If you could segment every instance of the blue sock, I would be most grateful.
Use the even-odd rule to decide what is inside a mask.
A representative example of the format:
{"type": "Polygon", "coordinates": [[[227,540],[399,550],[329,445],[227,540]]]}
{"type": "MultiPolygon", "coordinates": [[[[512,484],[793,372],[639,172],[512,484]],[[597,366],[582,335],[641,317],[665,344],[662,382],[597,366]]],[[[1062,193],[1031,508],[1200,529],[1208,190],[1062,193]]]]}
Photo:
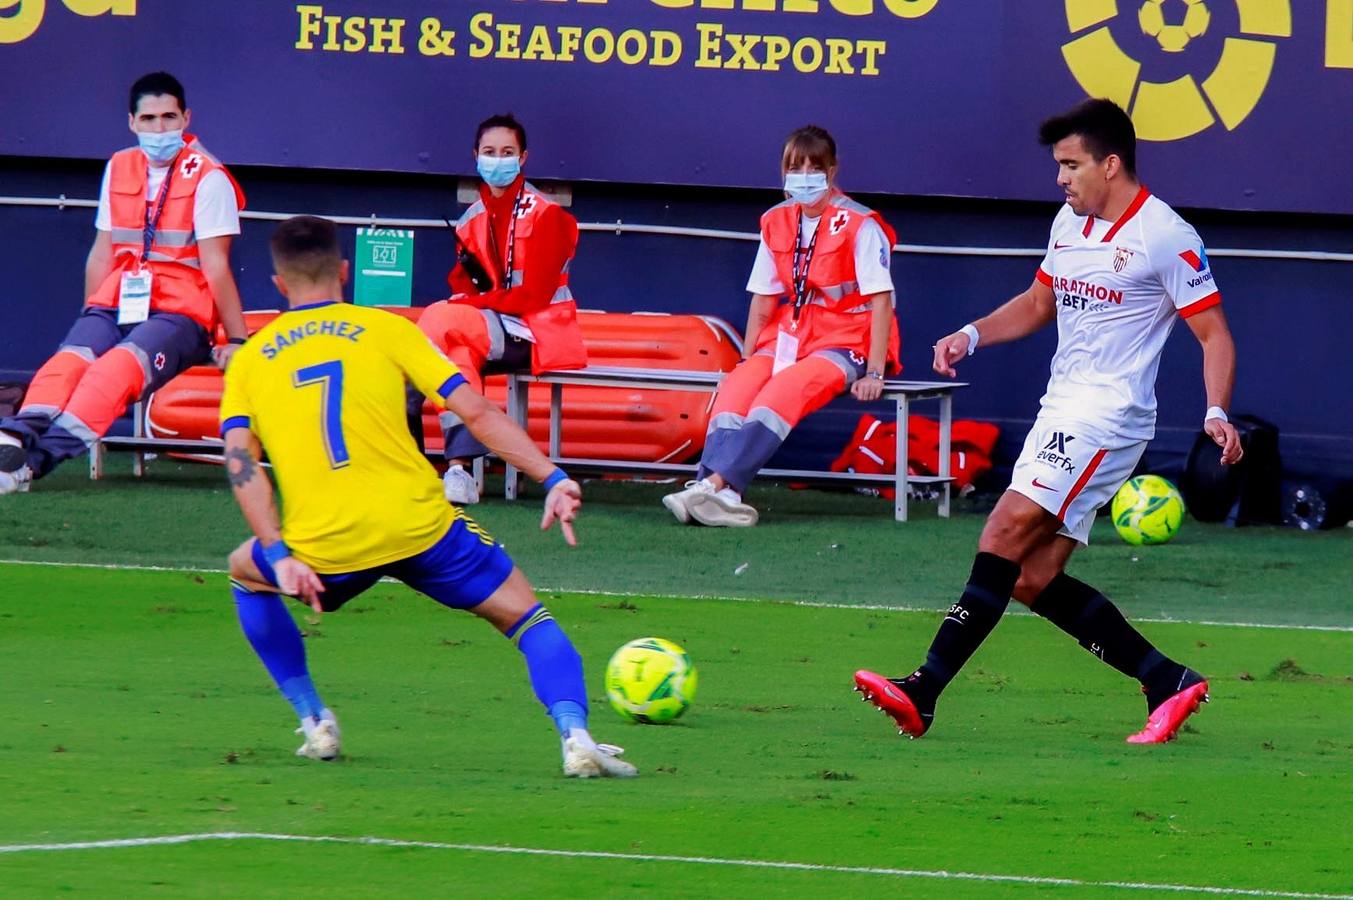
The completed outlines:
{"type": "Polygon", "coordinates": [[[526,658],[529,675],[535,694],[551,715],[561,736],[567,737],[572,728],[587,728],[587,701],[581,659],[571,642],[546,609],[538,603],[505,633],[519,648],[526,658]]]}
{"type": "Polygon", "coordinates": [[[282,693],[301,719],[319,716],[324,708],[308,673],[305,650],[300,632],[281,598],[275,594],[254,592],[232,581],[232,590],[236,603],[239,622],[246,637],[282,693]]]}

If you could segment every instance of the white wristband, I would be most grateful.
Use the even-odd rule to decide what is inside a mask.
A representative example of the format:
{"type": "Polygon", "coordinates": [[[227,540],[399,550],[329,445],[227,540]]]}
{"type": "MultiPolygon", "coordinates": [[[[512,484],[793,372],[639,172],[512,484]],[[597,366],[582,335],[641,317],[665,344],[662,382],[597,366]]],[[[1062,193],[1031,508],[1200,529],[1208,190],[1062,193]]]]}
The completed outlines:
{"type": "Polygon", "coordinates": [[[958,331],[968,336],[970,340],[967,350],[967,355],[972,356],[979,345],[980,335],[975,325],[969,323],[958,331]]]}
{"type": "Polygon", "coordinates": [[[1220,406],[1210,406],[1205,413],[1205,421],[1214,418],[1219,419],[1224,422],[1229,422],[1227,414],[1220,406]]]}

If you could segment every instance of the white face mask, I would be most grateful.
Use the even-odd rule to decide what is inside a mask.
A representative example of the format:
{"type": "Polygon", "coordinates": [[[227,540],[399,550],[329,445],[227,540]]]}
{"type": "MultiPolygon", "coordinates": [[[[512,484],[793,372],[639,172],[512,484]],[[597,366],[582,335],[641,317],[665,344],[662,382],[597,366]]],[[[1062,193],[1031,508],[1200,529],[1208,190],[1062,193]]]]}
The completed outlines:
{"type": "Polygon", "coordinates": [[[174,131],[156,132],[137,132],[138,144],[151,162],[162,164],[167,163],[173,160],[178,153],[185,145],[182,128],[174,131]]]}
{"type": "Polygon", "coordinates": [[[793,200],[801,204],[810,205],[822,198],[828,190],[828,183],[827,174],[820,172],[803,173],[799,172],[790,172],[785,175],[784,192],[793,200]]]}
{"type": "Polygon", "coordinates": [[[516,156],[495,156],[478,155],[477,160],[477,170],[483,180],[492,187],[503,188],[511,184],[517,177],[521,170],[521,159],[516,156]]]}

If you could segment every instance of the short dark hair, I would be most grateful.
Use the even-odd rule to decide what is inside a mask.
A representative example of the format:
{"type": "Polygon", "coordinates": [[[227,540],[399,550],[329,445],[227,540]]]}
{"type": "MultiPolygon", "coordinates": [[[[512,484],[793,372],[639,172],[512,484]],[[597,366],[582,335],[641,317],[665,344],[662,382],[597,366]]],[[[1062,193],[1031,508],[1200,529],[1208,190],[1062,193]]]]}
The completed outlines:
{"type": "Polygon", "coordinates": [[[141,98],[145,96],[158,96],[162,95],[173,96],[178,102],[181,111],[187,111],[184,87],[173,75],[166,72],[159,71],[144,75],[137,79],[130,89],[129,112],[135,116],[141,98]]]}
{"type": "Polygon", "coordinates": [[[300,277],[316,284],[338,275],[341,259],[336,225],[327,218],[304,215],[285,220],[275,230],[269,242],[274,268],[280,274],[300,277]]]}
{"type": "Polygon", "coordinates": [[[837,165],[837,149],[835,140],[824,128],[810,124],[795,130],[787,137],[782,153],[782,170],[786,171],[795,165],[805,160],[827,171],[837,165]]]}
{"type": "Polygon", "coordinates": [[[1135,128],[1129,115],[1113,101],[1106,99],[1087,99],[1063,114],[1048,119],[1041,124],[1039,130],[1039,144],[1050,147],[1070,136],[1077,135],[1081,137],[1087,150],[1097,162],[1101,162],[1110,155],[1118,155],[1127,174],[1136,178],[1135,150],[1136,146],[1135,128]]]}
{"type": "Polygon", "coordinates": [[[527,151],[527,138],[524,126],[510,113],[492,115],[477,126],[473,148],[477,151],[484,134],[488,131],[495,128],[505,128],[513,131],[516,135],[521,151],[527,151]]]}

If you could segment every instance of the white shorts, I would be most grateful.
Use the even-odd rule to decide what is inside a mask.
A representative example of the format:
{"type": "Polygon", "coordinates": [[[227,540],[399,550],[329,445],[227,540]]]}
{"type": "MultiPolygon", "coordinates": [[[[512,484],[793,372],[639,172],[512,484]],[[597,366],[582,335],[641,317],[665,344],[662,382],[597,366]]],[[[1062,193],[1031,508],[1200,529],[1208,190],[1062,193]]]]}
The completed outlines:
{"type": "Polygon", "coordinates": [[[1109,502],[1122,484],[1130,477],[1144,453],[1147,441],[1126,441],[1074,422],[1047,420],[1039,418],[1030,431],[1014,469],[1010,489],[1027,497],[1058,518],[1064,524],[1059,533],[1086,545],[1098,508],[1109,502]]]}

